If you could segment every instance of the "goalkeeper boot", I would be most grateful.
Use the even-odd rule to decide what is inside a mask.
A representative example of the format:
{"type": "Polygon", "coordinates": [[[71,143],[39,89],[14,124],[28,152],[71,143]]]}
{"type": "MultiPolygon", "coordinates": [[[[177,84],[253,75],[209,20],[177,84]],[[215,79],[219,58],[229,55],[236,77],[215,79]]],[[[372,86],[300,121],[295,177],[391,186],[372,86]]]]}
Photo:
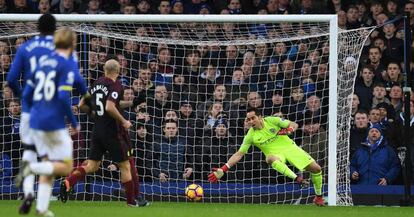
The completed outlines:
{"type": "Polygon", "coordinates": [[[53,217],[55,216],[54,213],[49,210],[45,211],[46,212],[41,212],[37,210],[36,213],[37,216],[44,217],[53,217]]]}
{"type": "Polygon", "coordinates": [[[21,186],[25,177],[31,174],[31,171],[29,166],[29,162],[25,161],[22,161],[20,165],[21,165],[21,168],[14,181],[15,181],[15,185],[18,189],[21,186]]]}
{"type": "Polygon", "coordinates": [[[318,195],[316,195],[313,201],[313,203],[317,206],[324,206],[326,205],[324,200],[322,196],[318,195]]]}
{"type": "Polygon", "coordinates": [[[301,176],[297,176],[295,180],[297,184],[298,183],[302,189],[305,188],[309,187],[309,181],[308,181],[301,176]]]}
{"type": "Polygon", "coordinates": [[[23,200],[21,205],[19,209],[19,214],[28,214],[30,211],[32,204],[34,200],[34,196],[32,194],[28,194],[23,200]]]}
{"type": "Polygon", "coordinates": [[[60,185],[60,193],[59,197],[62,202],[65,203],[67,202],[69,193],[71,193],[72,189],[68,180],[67,179],[63,179],[60,185]]]}

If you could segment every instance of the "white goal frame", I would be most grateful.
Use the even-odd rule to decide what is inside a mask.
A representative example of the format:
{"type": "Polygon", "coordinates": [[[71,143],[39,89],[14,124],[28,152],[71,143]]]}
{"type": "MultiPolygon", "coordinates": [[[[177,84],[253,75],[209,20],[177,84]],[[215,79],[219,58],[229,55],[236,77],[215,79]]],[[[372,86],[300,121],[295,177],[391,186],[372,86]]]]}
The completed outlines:
{"type": "MultiPolygon", "coordinates": [[[[329,88],[329,110],[328,119],[329,123],[328,160],[328,205],[333,206],[337,205],[337,142],[338,137],[337,132],[337,109],[338,101],[337,96],[338,92],[337,87],[338,55],[331,54],[338,54],[337,50],[338,42],[338,36],[339,32],[337,15],[111,15],[61,14],[54,14],[58,22],[118,22],[155,23],[153,22],[163,23],[196,22],[225,23],[223,22],[232,23],[240,22],[251,23],[293,22],[329,22],[329,88]]],[[[36,22],[42,14],[0,14],[0,22],[36,22]]]]}

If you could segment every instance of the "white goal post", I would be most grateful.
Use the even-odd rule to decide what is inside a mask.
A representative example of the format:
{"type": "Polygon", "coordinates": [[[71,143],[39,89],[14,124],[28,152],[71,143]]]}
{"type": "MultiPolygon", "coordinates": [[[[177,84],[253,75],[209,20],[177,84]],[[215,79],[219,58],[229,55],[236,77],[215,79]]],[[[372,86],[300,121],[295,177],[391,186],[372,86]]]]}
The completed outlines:
{"type": "MultiPolygon", "coordinates": [[[[344,106],[350,106],[350,101],[348,96],[353,90],[344,94],[338,93],[342,88],[337,83],[344,79],[339,77],[340,71],[352,70],[354,74],[350,74],[347,78],[353,84],[356,74],[358,59],[365,41],[368,36],[371,29],[359,30],[345,34],[355,34],[359,41],[354,44],[355,50],[352,56],[356,58],[355,66],[351,69],[339,69],[338,63],[344,63],[346,58],[351,51],[346,51],[341,54],[340,49],[345,50],[350,50],[340,46],[350,46],[346,43],[341,43],[339,39],[342,30],[338,29],[338,19],[336,15],[167,15],[89,15],[77,14],[63,15],[57,14],[55,17],[59,23],[90,23],[94,22],[113,23],[179,23],[183,22],[200,23],[297,23],[326,23],[329,28],[327,35],[321,34],[329,38],[329,58],[328,62],[329,68],[329,99],[328,103],[329,107],[327,119],[329,128],[327,129],[328,135],[328,183],[327,187],[328,197],[328,204],[332,206],[339,205],[352,205],[352,200],[350,197],[350,184],[346,168],[348,165],[348,153],[341,155],[341,159],[337,159],[340,151],[338,150],[339,144],[338,140],[348,140],[347,135],[341,137],[339,129],[346,128],[349,130],[349,118],[338,120],[338,109],[345,109],[344,106]],[[344,102],[338,102],[338,96],[343,97],[344,102]],[[338,161],[341,161],[341,168],[338,170],[338,161]],[[342,183],[337,183],[340,178],[342,183]],[[346,199],[340,198],[345,195],[346,199]],[[341,122],[346,119],[348,122],[341,122]]],[[[40,14],[0,14],[0,23],[15,22],[35,22],[40,16],[40,14]]],[[[255,41],[248,43],[266,43],[266,38],[256,38],[255,41]]],[[[300,40],[302,36],[293,36],[288,40],[300,40]]],[[[8,36],[0,34],[0,41],[8,36]]],[[[350,116],[350,109],[343,112],[350,116]]],[[[114,32],[113,35],[122,34],[122,32],[114,32]]],[[[213,41],[205,41],[206,44],[211,44],[213,41]]],[[[347,144],[349,148],[349,141],[342,141],[347,144]]],[[[287,39],[281,37],[280,41],[287,40],[287,39]]],[[[235,40],[235,44],[243,42],[235,40]]],[[[196,43],[204,43],[204,41],[200,41],[196,43]]],[[[134,39],[139,41],[139,37],[134,39]]]]}

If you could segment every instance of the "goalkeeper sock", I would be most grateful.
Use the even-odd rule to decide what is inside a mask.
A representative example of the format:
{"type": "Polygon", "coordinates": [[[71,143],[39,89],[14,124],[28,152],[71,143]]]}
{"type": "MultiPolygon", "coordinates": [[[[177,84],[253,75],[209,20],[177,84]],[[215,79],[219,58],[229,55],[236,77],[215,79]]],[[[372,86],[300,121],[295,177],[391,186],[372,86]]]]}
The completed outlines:
{"type": "Polygon", "coordinates": [[[52,190],[50,185],[46,183],[39,183],[38,191],[37,195],[36,206],[36,210],[42,213],[47,211],[48,210],[49,202],[51,195],[52,190]]]}
{"type": "Polygon", "coordinates": [[[322,194],[322,172],[318,172],[320,173],[311,173],[311,178],[314,188],[315,194],[319,196],[323,195],[322,194]]]}
{"type": "Polygon", "coordinates": [[[140,186],[138,173],[136,169],[135,160],[132,158],[129,159],[131,170],[131,174],[132,180],[134,184],[135,199],[136,198],[138,199],[140,195],[140,186]]]}
{"type": "MultiPolygon", "coordinates": [[[[26,176],[23,181],[23,191],[26,198],[30,193],[34,197],[34,187],[35,175],[31,174],[27,176],[26,176]]],[[[34,151],[30,150],[24,150],[22,160],[30,163],[36,163],[37,161],[37,155],[34,151]]]]}
{"type": "Polygon", "coordinates": [[[51,162],[41,162],[37,163],[31,163],[29,166],[31,171],[36,174],[43,175],[52,175],[54,170],[53,163],[51,162]]]}
{"type": "Polygon", "coordinates": [[[291,169],[290,170],[286,164],[280,161],[276,160],[271,164],[272,168],[279,172],[280,173],[294,180],[295,180],[297,176],[291,169]]]}
{"type": "Polygon", "coordinates": [[[77,182],[78,181],[85,178],[86,174],[85,169],[81,166],[79,166],[73,171],[67,179],[71,187],[75,185],[77,182]]]}
{"type": "Polygon", "coordinates": [[[135,205],[136,203],[135,199],[134,184],[132,180],[129,181],[121,184],[125,187],[124,188],[126,195],[127,200],[127,204],[135,205]]]}

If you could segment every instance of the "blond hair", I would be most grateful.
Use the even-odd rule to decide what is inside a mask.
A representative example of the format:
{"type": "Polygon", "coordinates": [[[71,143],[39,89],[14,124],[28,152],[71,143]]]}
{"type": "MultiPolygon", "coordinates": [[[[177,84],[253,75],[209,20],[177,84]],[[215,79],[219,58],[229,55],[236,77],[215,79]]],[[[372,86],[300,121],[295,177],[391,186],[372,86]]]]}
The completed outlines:
{"type": "Polygon", "coordinates": [[[74,48],[74,47],[76,44],[76,39],[77,37],[75,32],[73,31],[68,27],[62,27],[55,32],[54,37],[54,42],[56,49],[67,49],[74,48]]]}
{"type": "Polygon", "coordinates": [[[105,74],[115,74],[119,73],[120,69],[120,65],[119,62],[114,59],[109,59],[109,60],[105,62],[104,66],[104,70],[105,74]]]}

